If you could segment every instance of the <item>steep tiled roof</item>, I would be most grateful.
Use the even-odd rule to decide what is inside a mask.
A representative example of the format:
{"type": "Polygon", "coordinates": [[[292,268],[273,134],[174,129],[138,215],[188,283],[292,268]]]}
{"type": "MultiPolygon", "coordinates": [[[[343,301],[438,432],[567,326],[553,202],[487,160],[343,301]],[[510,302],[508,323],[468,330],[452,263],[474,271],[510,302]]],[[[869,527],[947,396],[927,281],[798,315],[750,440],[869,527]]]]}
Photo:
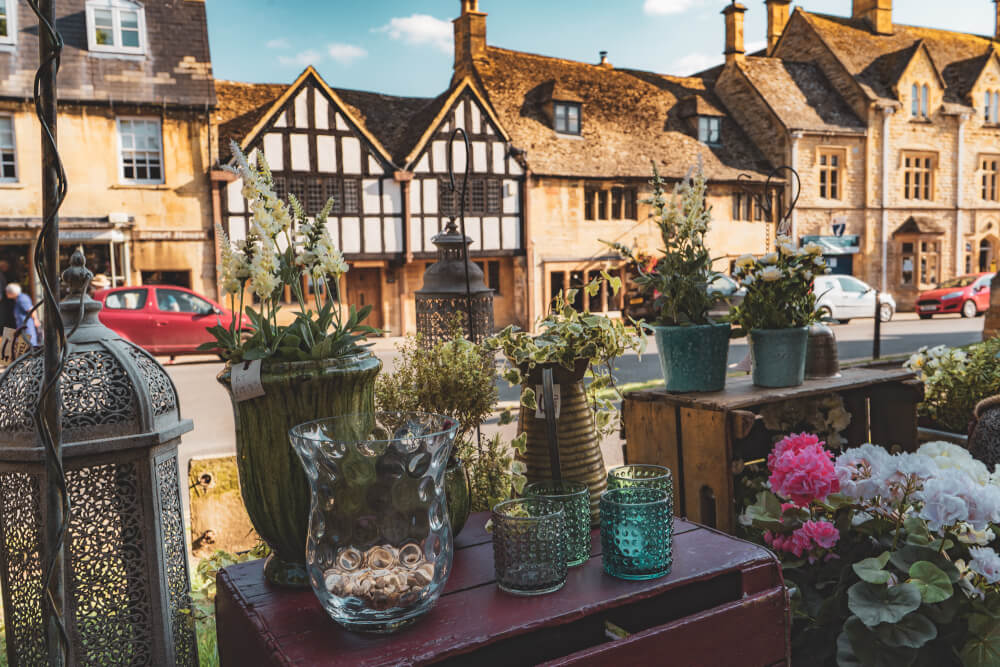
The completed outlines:
{"type": "Polygon", "coordinates": [[[241,142],[271,106],[288,88],[288,84],[258,84],[219,80],[215,80],[215,88],[218,104],[213,116],[213,124],[217,126],[220,160],[227,161],[231,155],[230,148],[230,141],[241,142]]]}
{"type": "Polygon", "coordinates": [[[921,39],[925,43],[936,66],[947,84],[946,101],[963,103],[986,61],[986,56],[994,43],[989,37],[936,29],[895,24],[891,35],[875,35],[865,21],[806,12],[799,9],[799,13],[813,26],[823,40],[873,99],[895,99],[892,89],[921,39]]]}
{"type": "Polygon", "coordinates": [[[788,130],[799,130],[864,133],[865,126],[831,85],[818,67],[812,64],[784,61],[773,58],[749,57],[741,68],[748,80],[766,101],[788,130]]]}
{"type": "Polygon", "coordinates": [[[491,47],[487,48],[488,61],[476,69],[490,102],[516,147],[527,151],[526,161],[533,172],[542,175],[607,178],[649,176],[651,159],[661,165],[665,177],[682,178],[701,156],[707,178],[714,180],[733,180],[746,171],[760,179],[771,167],[739,127],[729,117],[722,120],[722,146],[710,147],[696,141],[690,120],[681,117],[678,101],[696,94],[716,108],[724,108],[701,78],[668,76],[646,72],[600,66],[491,47]],[[582,137],[556,134],[545,115],[544,105],[557,91],[582,103],[582,137]]]}

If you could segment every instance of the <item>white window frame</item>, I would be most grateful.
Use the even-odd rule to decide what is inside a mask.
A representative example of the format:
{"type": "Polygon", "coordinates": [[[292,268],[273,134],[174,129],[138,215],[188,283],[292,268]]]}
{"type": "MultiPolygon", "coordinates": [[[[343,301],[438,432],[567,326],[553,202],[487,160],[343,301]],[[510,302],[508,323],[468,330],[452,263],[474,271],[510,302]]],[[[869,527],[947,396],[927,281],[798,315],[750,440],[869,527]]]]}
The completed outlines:
{"type": "Polygon", "coordinates": [[[721,117],[715,116],[698,116],[698,140],[707,145],[721,145],[721,137],[722,121],[721,117]],[[715,126],[715,141],[711,139],[712,135],[713,125],[715,126]]]}
{"type": "Polygon", "coordinates": [[[162,123],[160,117],[144,116],[117,116],[116,121],[118,176],[120,183],[130,185],[160,185],[165,184],[165,177],[166,171],[165,167],[163,142],[162,123]],[[142,121],[155,123],[159,132],[159,156],[161,176],[159,179],[127,179],[124,174],[125,163],[124,158],[124,148],[122,142],[122,132],[121,125],[122,121],[142,121]]]}
{"type": "Polygon", "coordinates": [[[582,104],[574,102],[553,101],[553,128],[557,133],[575,136],[582,135],[582,104]],[[572,107],[576,112],[576,130],[570,128],[570,110],[572,107]],[[561,107],[564,111],[565,115],[565,125],[561,130],[559,126],[559,111],[561,107]]]}
{"type": "Polygon", "coordinates": [[[17,4],[17,0],[0,0],[0,6],[4,6],[7,23],[7,35],[0,35],[0,45],[12,45],[16,44],[17,26],[17,4]]]}
{"type": "Polygon", "coordinates": [[[14,154],[14,177],[4,177],[1,170],[0,173],[0,183],[16,183],[19,179],[19,173],[17,155],[17,142],[13,116],[9,114],[0,114],[0,120],[6,119],[11,121],[12,137],[12,142],[11,149],[14,154]]]}
{"type": "Polygon", "coordinates": [[[147,50],[147,37],[144,6],[127,0],[88,0],[86,7],[86,17],[88,45],[90,51],[98,53],[107,53],[133,55],[144,55],[147,50]],[[121,21],[121,14],[122,10],[133,11],[137,14],[139,47],[127,47],[120,44],[122,34],[121,21]],[[94,14],[96,9],[105,9],[111,11],[113,24],[112,33],[114,44],[108,45],[98,44],[96,38],[95,19],[94,14]]]}

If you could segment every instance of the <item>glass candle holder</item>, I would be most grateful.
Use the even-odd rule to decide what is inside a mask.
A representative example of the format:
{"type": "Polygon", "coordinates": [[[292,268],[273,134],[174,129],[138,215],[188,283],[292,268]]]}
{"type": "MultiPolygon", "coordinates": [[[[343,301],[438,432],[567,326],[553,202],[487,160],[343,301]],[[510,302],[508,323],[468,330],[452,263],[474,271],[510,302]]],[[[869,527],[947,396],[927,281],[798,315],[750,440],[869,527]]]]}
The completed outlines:
{"type": "Polygon", "coordinates": [[[613,468],[607,473],[608,490],[620,488],[637,487],[661,489],[673,494],[673,482],[671,470],[662,466],[646,464],[638,464],[636,465],[625,465],[613,468]]]}
{"type": "Polygon", "coordinates": [[[673,519],[671,495],[663,489],[636,487],[626,487],[606,491],[601,497],[601,535],[604,571],[612,576],[624,579],[637,580],[657,578],[669,574],[672,564],[672,539],[673,519]]]}
{"type": "Polygon", "coordinates": [[[538,595],[555,591],[565,584],[567,573],[566,550],[567,535],[563,505],[559,502],[543,498],[528,498],[505,501],[495,506],[492,513],[495,569],[498,587],[503,591],[517,595],[538,595]]]}
{"type": "Polygon", "coordinates": [[[556,501],[562,504],[564,509],[567,535],[566,555],[568,567],[577,566],[587,561],[591,555],[591,537],[589,488],[585,483],[569,480],[545,480],[527,484],[522,491],[526,498],[538,497],[556,501]]]}

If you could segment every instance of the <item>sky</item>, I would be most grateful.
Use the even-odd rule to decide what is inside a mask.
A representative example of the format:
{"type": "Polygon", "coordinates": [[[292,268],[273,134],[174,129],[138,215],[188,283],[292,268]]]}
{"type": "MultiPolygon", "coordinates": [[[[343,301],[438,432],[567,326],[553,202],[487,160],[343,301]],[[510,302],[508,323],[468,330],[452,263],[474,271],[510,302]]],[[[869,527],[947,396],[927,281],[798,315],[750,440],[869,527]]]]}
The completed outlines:
{"type": "MultiPolygon", "coordinates": [[[[451,20],[460,13],[460,0],[208,0],[207,7],[214,74],[219,79],[289,84],[308,64],[314,65],[331,86],[429,98],[445,90],[451,78],[453,34],[451,20]]],[[[480,0],[480,9],[487,13],[487,42],[494,46],[595,63],[600,50],[607,50],[613,65],[683,76],[719,63],[723,58],[724,23],[721,13],[728,0],[480,0]]],[[[996,6],[992,0],[894,0],[894,22],[993,35],[996,6]]],[[[766,15],[763,0],[742,0],[746,7],[746,42],[748,52],[765,46],[766,15]]],[[[849,15],[852,0],[800,0],[792,4],[815,12],[849,15]]]]}

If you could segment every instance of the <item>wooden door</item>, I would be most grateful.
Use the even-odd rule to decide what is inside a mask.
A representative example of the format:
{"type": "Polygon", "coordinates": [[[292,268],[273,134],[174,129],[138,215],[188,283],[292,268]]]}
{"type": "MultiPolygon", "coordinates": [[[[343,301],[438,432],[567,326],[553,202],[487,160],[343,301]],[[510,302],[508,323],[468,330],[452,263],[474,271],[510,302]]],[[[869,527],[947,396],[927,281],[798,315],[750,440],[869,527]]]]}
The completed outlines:
{"type": "Polygon", "coordinates": [[[347,303],[359,309],[367,305],[372,305],[373,309],[366,321],[368,325],[378,328],[383,327],[382,310],[381,279],[381,269],[375,268],[351,268],[346,277],[347,303]]]}

